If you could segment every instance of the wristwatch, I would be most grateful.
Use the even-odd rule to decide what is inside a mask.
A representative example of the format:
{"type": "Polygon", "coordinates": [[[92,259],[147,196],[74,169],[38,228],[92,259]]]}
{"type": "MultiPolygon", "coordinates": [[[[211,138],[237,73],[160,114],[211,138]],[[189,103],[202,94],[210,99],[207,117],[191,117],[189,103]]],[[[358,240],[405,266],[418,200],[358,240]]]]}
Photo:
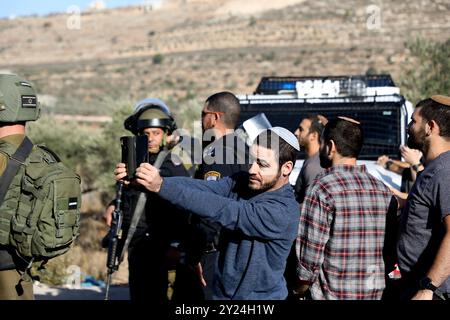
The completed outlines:
{"type": "Polygon", "coordinates": [[[384,166],[384,168],[388,170],[393,163],[393,161],[392,160],[388,160],[388,162],[387,160],[384,166]]]}
{"type": "Polygon", "coordinates": [[[437,287],[432,284],[432,280],[428,277],[423,277],[419,282],[419,288],[422,290],[426,290],[424,289],[430,290],[433,292],[435,292],[437,289],[437,287]]]}

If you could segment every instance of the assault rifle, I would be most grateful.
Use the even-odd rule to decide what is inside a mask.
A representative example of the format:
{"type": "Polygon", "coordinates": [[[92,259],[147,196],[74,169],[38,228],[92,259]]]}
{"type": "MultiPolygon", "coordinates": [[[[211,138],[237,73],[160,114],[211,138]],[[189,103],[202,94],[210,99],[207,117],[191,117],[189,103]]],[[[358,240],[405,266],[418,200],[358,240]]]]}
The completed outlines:
{"type": "Polygon", "coordinates": [[[122,237],[122,228],[123,214],[121,209],[122,195],[123,182],[118,182],[117,191],[115,202],[115,208],[113,212],[111,226],[108,236],[108,248],[107,263],[106,263],[108,271],[107,272],[107,278],[105,300],[109,300],[109,289],[111,282],[113,273],[118,270],[120,263],[122,262],[123,256],[122,254],[118,254],[119,244],[122,237]]]}
{"type": "MultiPolygon", "coordinates": [[[[135,206],[133,212],[131,221],[125,241],[122,241],[122,228],[123,214],[120,208],[122,200],[122,194],[123,182],[118,182],[117,194],[115,201],[115,209],[113,213],[113,217],[110,230],[108,234],[105,238],[104,248],[108,244],[107,268],[108,268],[105,300],[109,299],[109,289],[113,273],[118,270],[120,263],[124,260],[124,255],[127,251],[141,217],[145,209],[147,198],[147,192],[140,192],[135,206]]],[[[141,157],[135,156],[136,139],[146,142],[144,150],[148,151],[148,138],[144,136],[145,140],[135,137],[124,137],[121,139],[122,145],[122,159],[127,165],[127,171],[134,172],[141,162],[149,162],[145,157],[137,164],[134,162],[141,157]]],[[[153,165],[155,168],[159,169],[162,163],[169,152],[167,149],[163,149],[159,154],[153,165]]],[[[126,177],[130,180],[134,178],[134,175],[126,177]]]]}

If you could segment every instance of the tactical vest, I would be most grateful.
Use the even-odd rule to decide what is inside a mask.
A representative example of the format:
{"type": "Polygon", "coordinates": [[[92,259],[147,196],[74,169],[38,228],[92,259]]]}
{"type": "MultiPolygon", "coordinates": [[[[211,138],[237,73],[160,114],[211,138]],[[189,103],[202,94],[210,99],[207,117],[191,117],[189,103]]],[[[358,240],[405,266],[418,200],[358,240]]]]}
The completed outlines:
{"type": "MultiPolygon", "coordinates": [[[[37,261],[46,260],[60,255],[68,251],[71,245],[79,233],[81,198],[80,177],[70,169],[60,162],[59,157],[46,147],[40,145],[34,147],[30,154],[13,179],[3,201],[0,205],[0,245],[9,245],[16,249],[17,254],[27,261],[37,261]]],[[[2,143],[0,151],[9,158],[14,154],[16,147],[8,143],[2,143]]]]}

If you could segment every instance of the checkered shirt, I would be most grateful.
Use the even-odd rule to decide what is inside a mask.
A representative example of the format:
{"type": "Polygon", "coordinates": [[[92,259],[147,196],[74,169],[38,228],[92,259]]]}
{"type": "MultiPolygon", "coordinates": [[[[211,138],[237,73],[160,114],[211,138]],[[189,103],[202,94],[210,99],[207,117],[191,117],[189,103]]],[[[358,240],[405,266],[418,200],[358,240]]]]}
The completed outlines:
{"type": "Polygon", "coordinates": [[[384,243],[386,216],[392,196],[390,190],[381,182],[368,173],[365,166],[358,166],[340,165],[328,169],[316,179],[307,191],[301,210],[299,229],[296,244],[296,249],[298,260],[297,273],[300,280],[311,282],[310,292],[313,299],[341,300],[380,299],[385,285],[385,270],[382,252],[384,243]]]}

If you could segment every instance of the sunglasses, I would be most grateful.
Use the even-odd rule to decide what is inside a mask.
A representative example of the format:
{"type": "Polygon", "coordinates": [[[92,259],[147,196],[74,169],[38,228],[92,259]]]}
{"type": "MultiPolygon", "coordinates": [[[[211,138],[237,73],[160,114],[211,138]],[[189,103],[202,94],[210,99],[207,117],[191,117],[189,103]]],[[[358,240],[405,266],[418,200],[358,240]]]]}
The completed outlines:
{"type": "Polygon", "coordinates": [[[207,114],[211,114],[222,115],[224,114],[224,112],[210,111],[203,111],[202,109],[201,117],[204,118],[207,114]]]}

